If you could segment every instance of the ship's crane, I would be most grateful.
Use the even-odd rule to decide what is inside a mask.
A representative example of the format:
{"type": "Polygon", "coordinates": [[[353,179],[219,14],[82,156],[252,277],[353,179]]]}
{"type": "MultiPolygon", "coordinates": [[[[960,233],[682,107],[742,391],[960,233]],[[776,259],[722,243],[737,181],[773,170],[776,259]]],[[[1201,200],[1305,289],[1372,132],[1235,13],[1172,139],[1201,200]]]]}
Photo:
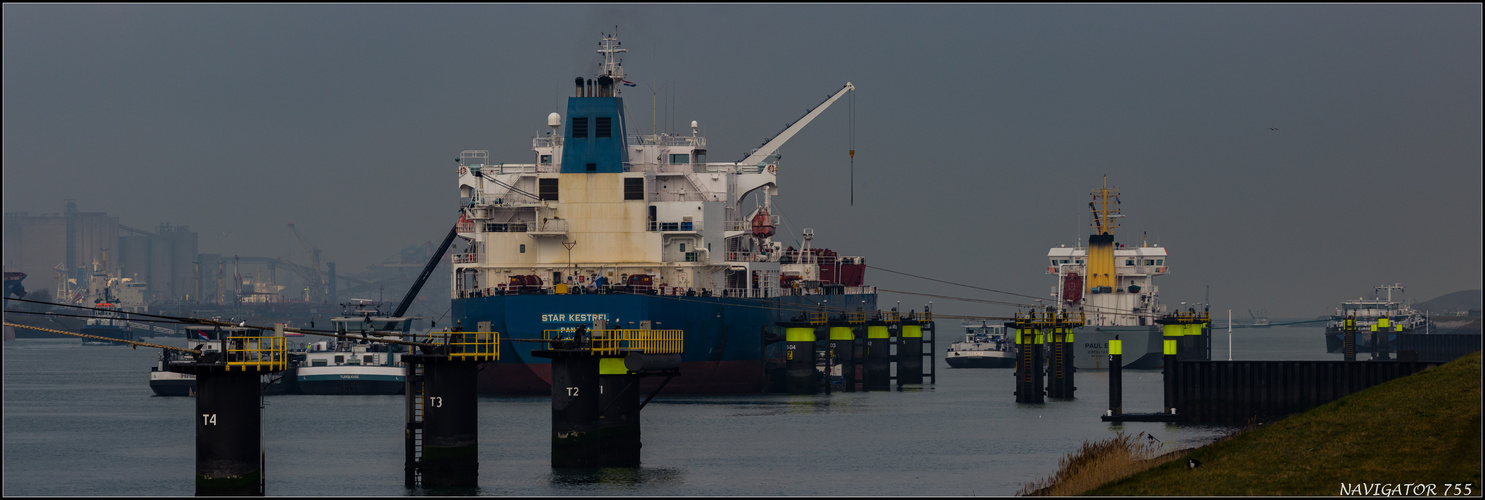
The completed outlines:
{"type": "Polygon", "coordinates": [[[289,223],[288,227],[292,230],[294,234],[311,258],[311,264],[314,269],[318,282],[311,292],[311,300],[316,301],[323,300],[327,283],[326,278],[320,267],[320,250],[309,245],[298,230],[294,223],[289,223]]]}
{"type": "Polygon", "coordinates": [[[789,125],[781,132],[752,152],[745,158],[738,163],[742,165],[760,165],[764,164],[765,159],[777,152],[780,147],[837,100],[848,92],[856,90],[852,84],[848,82],[841,89],[829,97],[821,104],[811,109],[799,120],[789,125]]]}

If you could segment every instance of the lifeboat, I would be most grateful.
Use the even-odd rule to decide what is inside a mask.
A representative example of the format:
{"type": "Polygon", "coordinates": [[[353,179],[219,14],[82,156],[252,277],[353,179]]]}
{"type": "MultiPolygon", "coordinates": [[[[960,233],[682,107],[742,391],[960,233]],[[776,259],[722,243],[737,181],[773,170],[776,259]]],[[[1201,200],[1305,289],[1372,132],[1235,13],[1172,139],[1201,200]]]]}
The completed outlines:
{"type": "Polygon", "coordinates": [[[769,237],[775,234],[775,229],[770,216],[766,209],[760,209],[754,217],[751,224],[753,236],[760,239],[769,237]]]}
{"type": "Polygon", "coordinates": [[[1070,303],[1075,303],[1081,300],[1083,287],[1083,279],[1075,272],[1066,272],[1063,282],[1063,287],[1062,296],[1064,301],[1070,303]]]}

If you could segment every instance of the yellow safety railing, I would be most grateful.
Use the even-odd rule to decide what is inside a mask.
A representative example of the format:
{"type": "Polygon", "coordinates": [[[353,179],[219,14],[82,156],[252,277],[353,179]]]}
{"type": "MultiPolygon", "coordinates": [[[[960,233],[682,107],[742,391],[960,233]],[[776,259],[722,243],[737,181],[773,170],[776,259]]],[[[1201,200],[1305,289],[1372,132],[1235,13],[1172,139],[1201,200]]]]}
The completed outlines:
{"type": "Polygon", "coordinates": [[[430,332],[430,343],[447,346],[450,358],[455,359],[479,361],[490,361],[499,359],[499,348],[500,334],[496,332],[445,332],[430,332]]]}
{"type": "Polygon", "coordinates": [[[865,322],[867,318],[867,314],[864,312],[859,311],[855,312],[849,312],[846,314],[848,323],[855,324],[860,324],[865,322]]]}
{"type": "Polygon", "coordinates": [[[826,323],[827,317],[826,313],[822,312],[811,312],[807,314],[808,322],[812,325],[822,325],[826,323]]]}
{"type": "MultiPolygon", "coordinates": [[[[647,354],[678,354],[683,352],[683,330],[610,329],[608,330],[589,330],[587,349],[596,354],[616,355],[621,351],[637,351],[647,354]]],[[[570,340],[575,330],[571,329],[543,330],[543,340],[570,340]]]]}
{"type": "Polygon", "coordinates": [[[882,313],[884,321],[888,323],[896,323],[900,322],[901,318],[901,313],[896,311],[888,311],[882,313]]]}
{"type": "Polygon", "coordinates": [[[1176,312],[1165,316],[1164,319],[1172,323],[1179,324],[1187,324],[1206,323],[1210,322],[1210,316],[1209,312],[1205,311],[1193,313],[1176,311],[1176,312]]]}
{"type": "Polygon", "coordinates": [[[265,337],[226,337],[226,355],[228,372],[234,367],[245,371],[251,368],[255,370],[280,371],[287,369],[286,341],[284,337],[269,336],[265,337]]]}

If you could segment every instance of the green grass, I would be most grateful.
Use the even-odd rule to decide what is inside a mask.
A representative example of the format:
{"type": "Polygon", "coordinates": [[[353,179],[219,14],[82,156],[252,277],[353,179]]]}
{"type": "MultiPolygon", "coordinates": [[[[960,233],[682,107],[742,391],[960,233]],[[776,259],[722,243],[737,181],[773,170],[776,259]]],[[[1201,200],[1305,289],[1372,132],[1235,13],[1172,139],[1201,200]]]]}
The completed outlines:
{"type": "Polygon", "coordinates": [[[1087,491],[1089,495],[1150,496],[1158,495],[1340,495],[1342,483],[1443,484],[1471,483],[1473,495],[1481,495],[1481,403],[1481,353],[1477,352],[1434,369],[1385,383],[1305,412],[1193,450],[1185,457],[1087,491]],[[1200,466],[1191,470],[1186,459],[1199,460],[1200,466]]]}

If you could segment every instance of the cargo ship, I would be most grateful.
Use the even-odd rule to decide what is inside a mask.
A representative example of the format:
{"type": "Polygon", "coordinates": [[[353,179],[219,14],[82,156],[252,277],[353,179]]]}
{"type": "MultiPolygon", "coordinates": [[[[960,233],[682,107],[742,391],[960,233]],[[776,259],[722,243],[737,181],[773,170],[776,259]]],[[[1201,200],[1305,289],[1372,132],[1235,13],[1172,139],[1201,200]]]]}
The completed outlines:
{"type": "Polygon", "coordinates": [[[1393,301],[1392,290],[1403,291],[1402,284],[1376,286],[1376,291],[1387,290],[1387,298],[1359,299],[1344,301],[1326,324],[1325,335],[1327,352],[1332,353],[1343,352],[1345,319],[1355,320],[1357,352],[1370,353],[1375,350],[1374,333],[1387,336],[1386,341],[1395,349],[1398,344],[1397,335],[1401,333],[1427,333],[1427,318],[1421,313],[1402,303],[1393,301]]]}
{"type": "Polygon", "coordinates": [[[619,56],[626,52],[615,35],[603,35],[599,43],[600,64],[592,78],[577,77],[564,114],[550,113],[545,124],[552,130],[534,138],[526,163],[491,163],[488,150],[462,150],[455,165],[462,212],[456,230],[464,246],[452,254],[452,318],[464,331],[501,332],[500,357],[479,371],[479,392],[488,395],[550,394],[551,365],[531,353],[547,345],[533,341],[583,326],[593,330],[618,329],[680,330],[685,338],[680,375],[665,385],[665,393],[716,394],[768,391],[782,376],[784,330],[778,324],[810,313],[876,312],[876,288],[864,285],[865,259],[813,246],[813,230],[804,229],[800,249],[773,239],[779,219],[771,198],[779,195],[777,149],[854,86],[848,83],[769,141],[735,162],[711,162],[698,122],[691,122],[690,133],[632,135],[621,92],[629,85],[619,56]]]}
{"type": "MultiPolygon", "coordinates": [[[[1165,315],[1166,309],[1159,299],[1159,289],[1153,282],[1154,278],[1169,273],[1167,248],[1141,241],[1138,246],[1128,247],[1116,241],[1114,232],[1123,216],[1118,207],[1121,203],[1117,190],[1109,189],[1106,176],[1101,187],[1093,190],[1089,208],[1092,213],[1094,234],[1090,235],[1086,247],[1081,244],[1071,247],[1060,245],[1049,250],[1047,273],[1056,277],[1057,282],[1051,293],[1060,311],[1083,315],[1085,325],[1074,329],[1074,367],[1093,369],[1109,369],[1108,342],[1117,337],[1123,342],[1123,368],[1152,369],[1159,367],[1163,357],[1162,326],[1156,322],[1165,315]]],[[[1210,335],[1208,327],[1203,329],[1203,335],[1210,335]]]]}

